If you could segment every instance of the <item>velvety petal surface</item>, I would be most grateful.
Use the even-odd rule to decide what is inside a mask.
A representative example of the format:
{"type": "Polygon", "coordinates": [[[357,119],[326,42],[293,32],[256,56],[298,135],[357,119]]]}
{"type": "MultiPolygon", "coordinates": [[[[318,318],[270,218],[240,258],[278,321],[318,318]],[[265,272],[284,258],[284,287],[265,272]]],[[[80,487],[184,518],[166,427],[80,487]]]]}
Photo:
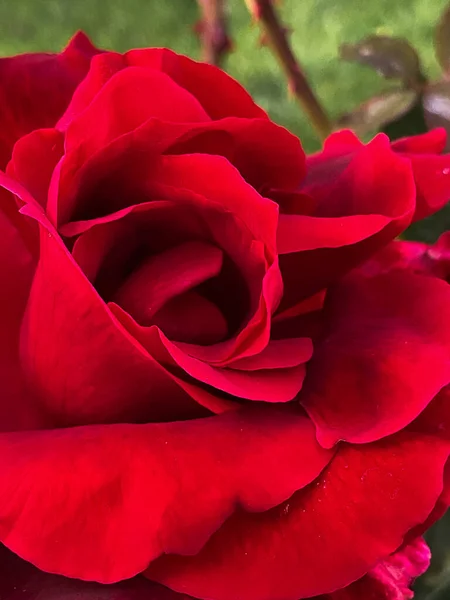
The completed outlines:
{"type": "Polygon", "coordinates": [[[137,342],[124,330],[82,272],[56,233],[41,223],[40,257],[28,302],[21,334],[21,355],[23,368],[33,387],[39,394],[40,403],[63,425],[75,425],[95,423],[160,421],[205,415],[205,411],[178,385],[173,377],[137,342]]]}
{"type": "Polygon", "coordinates": [[[360,578],[401,546],[403,538],[412,527],[424,521],[433,509],[443,487],[443,472],[450,450],[449,441],[410,432],[402,432],[369,445],[342,447],[323,474],[313,483],[296,494],[280,506],[261,514],[250,514],[239,511],[225,523],[196,556],[164,556],[153,563],[147,571],[147,576],[174,589],[203,599],[216,600],[291,600],[329,593],[346,586],[360,578]]]}
{"type": "Polygon", "coordinates": [[[0,79],[2,83],[0,93],[0,168],[4,169],[10,157],[13,146],[17,139],[35,129],[54,126],[68,106],[76,87],[88,72],[92,57],[99,52],[82,32],[74,36],[65,50],[60,54],[27,54],[4,58],[0,58],[0,79]]]}
{"type": "Polygon", "coordinates": [[[413,220],[420,220],[438,211],[450,200],[450,154],[442,155],[446,140],[446,132],[442,129],[436,129],[422,135],[400,139],[392,143],[392,149],[410,160],[414,175],[416,187],[416,212],[413,220]]]}
{"type": "Polygon", "coordinates": [[[331,156],[327,153],[317,157],[307,157],[307,176],[301,189],[312,197],[315,203],[315,209],[311,215],[301,215],[281,214],[278,229],[278,250],[280,254],[280,266],[285,287],[282,309],[289,308],[302,299],[329,285],[400,233],[410,224],[415,208],[415,189],[410,166],[406,160],[395,155],[386,136],[379,135],[369,144],[350,156],[331,156]],[[391,174],[386,178],[385,172],[391,174]]]}
{"type": "Polygon", "coordinates": [[[35,432],[0,434],[0,540],[10,549],[43,570],[78,578],[109,583],[132,577],[145,569],[151,561],[163,553],[195,554],[235,510],[265,511],[282,502],[316,478],[329,461],[333,453],[318,446],[312,422],[292,407],[285,410],[270,410],[255,407],[208,418],[163,424],[94,426],[35,432]]]}
{"type": "Polygon", "coordinates": [[[21,324],[36,263],[36,258],[29,234],[30,223],[26,223],[26,218],[19,214],[13,196],[0,188],[0,283],[2,290],[0,297],[0,377],[2,388],[0,403],[0,431],[15,430],[40,427],[45,421],[44,416],[35,404],[34,399],[27,387],[19,358],[19,343],[21,324]]]}
{"type": "Polygon", "coordinates": [[[328,448],[340,440],[363,443],[375,440],[398,431],[410,423],[448,382],[450,377],[450,286],[441,280],[402,271],[372,278],[356,273],[328,292],[325,314],[329,324],[321,339],[316,341],[313,356],[300,400],[315,423],[320,443],[328,448]]]}
{"type": "Polygon", "coordinates": [[[65,129],[73,118],[84,110],[91,102],[99,91],[114,74],[125,68],[134,66],[166,74],[178,85],[197,98],[211,119],[219,119],[230,116],[246,118],[267,118],[266,113],[256,105],[244,88],[221,70],[213,66],[198,62],[167,49],[152,48],[148,49],[131,50],[123,55],[112,52],[106,53],[92,61],[91,69],[85,81],[78,87],[68,108],[58,125],[59,129],[65,129]]]}
{"type": "Polygon", "coordinates": [[[4,546],[0,546],[0,597],[4,600],[193,600],[188,597],[174,592],[162,586],[153,583],[142,577],[139,577],[113,585],[105,585],[66,578],[41,571],[29,563],[21,559],[8,550],[4,546]]]}

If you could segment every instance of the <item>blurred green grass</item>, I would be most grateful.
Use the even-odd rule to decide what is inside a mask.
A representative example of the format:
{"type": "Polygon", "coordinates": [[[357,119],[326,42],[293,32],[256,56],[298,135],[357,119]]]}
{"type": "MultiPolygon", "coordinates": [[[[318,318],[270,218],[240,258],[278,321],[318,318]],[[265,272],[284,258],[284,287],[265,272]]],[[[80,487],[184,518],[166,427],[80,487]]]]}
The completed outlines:
{"type": "MultiPolygon", "coordinates": [[[[362,3],[348,0],[282,0],[280,8],[283,19],[293,28],[292,43],[317,93],[332,116],[342,113],[387,85],[374,73],[357,65],[346,64],[338,60],[337,51],[339,44],[346,41],[356,41],[366,35],[380,32],[406,37],[418,48],[427,72],[437,75],[438,69],[434,56],[432,42],[433,27],[447,0],[377,0],[362,3]]],[[[16,0],[0,0],[0,54],[4,55],[33,50],[59,50],[77,29],[84,29],[97,45],[122,51],[131,47],[146,46],[166,46],[195,57],[199,57],[199,44],[191,28],[199,16],[195,0],[16,0]]],[[[230,55],[225,66],[228,71],[246,86],[256,99],[271,115],[274,120],[284,125],[300,136],[306,151],[318,149],[318,143],[307,121],[296,104],[287,97],[285,82],[270,51],[258,46],[258,28],[250,26],[250,19],[243,0],[229,0],[230,27],[236,50],[230,55]]]]}

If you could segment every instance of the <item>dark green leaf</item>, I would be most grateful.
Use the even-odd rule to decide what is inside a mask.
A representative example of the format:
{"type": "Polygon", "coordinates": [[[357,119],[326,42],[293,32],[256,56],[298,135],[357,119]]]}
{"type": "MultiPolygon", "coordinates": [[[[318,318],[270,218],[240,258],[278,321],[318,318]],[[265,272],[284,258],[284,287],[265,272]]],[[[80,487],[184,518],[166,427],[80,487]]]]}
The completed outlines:
{"type": "Polygon", "coordinates": [[[450,70],[450,4],[442,14],[440,19],[437,24],[435,32],[435,50],[438,61],[444,73],[449,74],[450,70]]]}
{"type": "Polygon", "coordinates": [[[417,53],[407,40],[400,38],[394,38],[386,36],[370,36],[355,44],[343,44],[340,48],[340,57],[345,60],[355,62],[372,67],[381,75],[388,79],[400,79],[406,86],[415,87],[423,83],[425,79],[421,71],[420,61],[417,53]]]}
{"type": "Polygon", "coordinates": [[[372,98],[364,103],[352,112],[342,116],[336,124],[341,128],[350,128],[360,135],[382,129],[387,124],[397,120],[409,112],[416,102],[418,97],[417,93],[411,90],[394,90],[372,98]]]}
{"type": "Polygon", "coordinates": [[[449,137],[450,139],[450,82],[442,81],[429,85],[423,95],[423,105],[425,120],[428,129],[432,129],[436,127],[444,127],[448,134],[446,151],[450,151],[449,137]]]}

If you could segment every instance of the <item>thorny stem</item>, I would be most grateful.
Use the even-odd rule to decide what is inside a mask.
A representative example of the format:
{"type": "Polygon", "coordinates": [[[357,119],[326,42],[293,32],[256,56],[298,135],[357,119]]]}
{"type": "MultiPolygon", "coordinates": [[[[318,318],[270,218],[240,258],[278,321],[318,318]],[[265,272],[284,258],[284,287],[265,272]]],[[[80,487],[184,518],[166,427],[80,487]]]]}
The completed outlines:
{"type": "Polygon", "coordinates": [[[202,16],[199,24],[198,31],[202,44],[202,60],[208,63],[220,66],[224,56],[230,50],[231,46],[227,31],[226,6],[226,0],[197,0],[202,16]]]}
{"type": "Polygon", "coordinates": [[[332,124],[325,111],[310,86],[292,50],[288,40],[286,30],[281,24],[273,5],[273,0],[245,0],[248,9],[255,21],[259,23],[263,30],[264,39],[273,51],[288,80],[289,89],[308,116],[314,128],[321,139],[325,139],[332,132],[332,124]]]}

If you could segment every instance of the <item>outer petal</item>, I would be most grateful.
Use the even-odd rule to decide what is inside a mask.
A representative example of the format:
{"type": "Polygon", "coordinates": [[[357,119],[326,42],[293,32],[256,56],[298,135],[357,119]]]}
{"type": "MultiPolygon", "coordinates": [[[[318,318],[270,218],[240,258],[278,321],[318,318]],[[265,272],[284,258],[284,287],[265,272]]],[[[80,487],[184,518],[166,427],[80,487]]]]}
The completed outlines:
{"type": "Polygon", "coordinates": [[[136,193],[133,198],[123,192],[124,182],[135,185],[147,176],[160,154],[195,154],[223,156],[236,167],[242,177],[263,195],[271,195],[273,188],[289,190],[294,189],[302,178],[304,167],[304,156],[299,141],[285,130],[266,119],[240,119],[232,117],[223,120],[195,123],[164,122],[153,117],[134,130],[115,139],[94,155],[90,155],[87,149],[90,143],[87,133],[85,142],[66,154],[60,166],[59,182],[55,179],[49,202],[49,216],[59,223],[81,218],[91,218],[98,215],[99,198],[89,207],[90,212],[80,205],[80,200],[92,194],[92,188],[96,185],[102,187],[116,185],[114,197],[110,197],[104,210],[107,214],[136,201],[136,193]]]}
{"type": "Polygon", "coordinates": [[[444,467],[450,451],[449,443],[436,438],[410,433],[402,432],[392,437],[370,445],[345,447],[340,450],[319,480],[296,494],[282,505],[262,514],[249,515],[241,511],[229,519],[195,557],[165,556],[154,562],[146,573],[149,578],[199,598],[214,600],[292,600],[328,593],[343,588],[361,577],[400,546],[406,533],[415,525],[423,521],[432,510],[441,492],[444,467]]]}
{"type": "Polygon", "coordinates": [[[54,126],[70,102],[73,92],[88,71],[91,59],[98,51],[83,33],[77,33],[62,54],[26,54],[13,57],[0,59],[0,79],[2,83],[0,93],[0,169],[4,168],[9,160],[12,148],[16,140],[34,129],[54,126]]]}
{"type": "Polygon", "coordinates": [[[49,188],[53,173],[64,152],[64,136],[55,129],[38,129],[24,136],[17,141],[13,149],[12,157],[5,172],[17,181],[27,189],[43,208],[46,208],[49,188]]]}
{"type": "Polygon", "coordinates": [[[450,280],[450,232],[445,232],[434,245],[430,245],[420,242],[402,241],[398,240],[391,243],[373,256],[361,266],[362,271],[370,275],[390,272],[395,269],[408,269],[415,272],[432,275],[446,280],[450,280]]]}
{"type": "Polygon", "coordinates": [[[153,583],[141,577],[108,586],[65,578],[40,571],[32,565],[22,560],[4,547],[0,545],[0,597],[4,600],[157,600],[191,600],[187,596],[178,594],[162,586],[153,583]]]}
{"type": "Polygon", "coordinates": [[[199,416],[207,414],[175,381],[119,324],[75,262],[56,233],[41,224],[40,258],[29,299],[21,337],[21,352],[23,367],[33,386],[38,391],[41,403],[63,425],[75,425],[89,423],[158,421],[199,416]]]}
{"type": "Polygon", "coordinates": [[[400,430],[412,421],[450,380],[450,285],[437,279],[399,271],[385,276],[366,278],[358,274],[351,276],[329,293],[325,310],[329,325],[321,340],[317,341],[300,400],[317,426],[319,442],[327,448],[340,440],[362,443],[373,441],[400,430]]]}
{"type": "Polygon", "coordinates": [[[0,189],[0,284],[3,291],[0,295],[0,376],[2,393],[0,400],[0,431],[41,427],[43,416],[39,414],[24,380],[19,358],[19,348],[20,328],[36,263],[36,259],[28,237],[30,224],[26,222],[26,218],[20,215],[14,201],[13,197],[4,190],[0,189]]]}
{"type": "Polygon", "coordinates": [[[84,111],[71,121],[65,136],[66,152],[82,144],[87,157],[116,138],[135,129],[150,118],[156,118],[164,121],[201,123],[210,121],[208,116],[197,99],[165,74],[157,71],[136,67],[130,67],[114,75],[101,89],[84,111]]]}
{"type": "Polygon", "coordinates": [[[93,426],[40,432],[0,434],[0,540],[14,552],[44,570],[72,577],[110,583],[131,577],[143,571],[151,561],[163,553],[195,554],[237,508],[249,511],[265,511],[282,502],[316,478],[333,454],[318,446],[311,421],[292,408],[287,410],[245,409],[210,418],[165,424],[93,426]]]}
{"type": "Polygon", "coordinates": [[[417,538],[412,543],[401,549],[375,566],[366,576],[347,587],[317,600],[411,600],[414,596],[410,587],[415,578],[424,573],[429,566],[431,555],[428,547],[422,538],[417,538]]]}
{"type": "Polygon", "coordinates": [[[401,155],[409,159],[413,170],[417,193],[416,203],[417,205],[414,220],[419,220],[438,211],[450,200],[450,154],[441,155],[445,147],[447,133],[442,128],[434,130],[422,135],[401,139],[392,143],[392,148],[401,155]]]}
{"type": "Polygon", "coordinates": [[[197,98],[211,119],[218,119],[230,116],[249,118],[267,118],[266,113],[256,105],[248,93],[234,80],[219,69],[210,65],[196,62],[167,49],[152,49],[132,50],[123,55],[110,52],[106,53],[92,61],[92,65],[87,78],[77,90],[66,112],[58,124],[59,129],[65,129],[73,118],[87,107],[99,91],[114,74],[127,67],[134,66],[155,70],[166,74],[176,83],[197,98]]]}
{"type": "Polygon", "coordinates": [[[399,234],[409,225],[414,212],[415,189],[410,167],[405,160],[395,155],[390,149],[388,139],[381,134],[367,146],[354,154],[334,157],[325,152],[323,156],[307,158],[307,176],[302,189],[313,197],[316,205],[312,216],[281,214],[278,231],[278,249],[280,253],[280,266],[285,286],[285,292],[282,307],[289,308],[302,299],[326,287],[399,234]]]}

